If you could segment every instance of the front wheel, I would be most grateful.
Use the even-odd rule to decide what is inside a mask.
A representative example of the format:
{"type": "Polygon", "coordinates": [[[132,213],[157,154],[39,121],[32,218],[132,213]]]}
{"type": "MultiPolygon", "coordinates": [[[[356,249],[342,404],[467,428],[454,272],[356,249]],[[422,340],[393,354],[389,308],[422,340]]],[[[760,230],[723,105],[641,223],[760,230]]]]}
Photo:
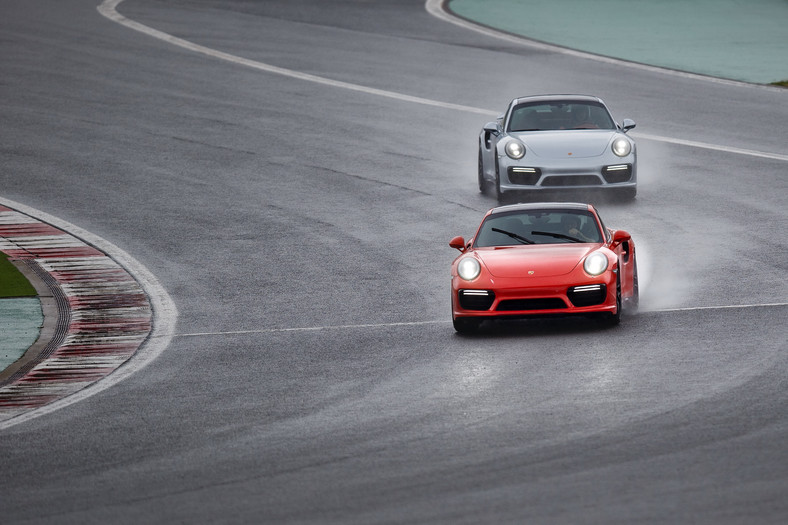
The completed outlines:
{"type": "Polygon", "coordinates": [[[500,177],[498,160],[496,154],[495,161],[495,194],[498,204],[505,204],[505,197],[501,190],[500,183],[500,177]]]}
{"type": "Polygon", "coordinates": [[[637,266],[636,262],[634,262],[633,275],[633,291],[632,295],[624,300],[624,310],[627,315],[632,315],[636,314],[639,306],[639,288],[637,266]]]}
{"type": "Polygon", "coordinates": [[[617,279],[616,292],[616,310],[614,313],[608,312],[602,314],[601,322],[606,326],[615,326],[619,324],[621,319],[622,307],[622,301],[621,292],[620,279],[617,279]]]}
{"type": "Polygon", "coordinates": [[[484,172],[483,159],[481,149],[478,156],[478,182],[479,190],[482,194],[486,194],[488,185],[484,177],[484,172]]]}

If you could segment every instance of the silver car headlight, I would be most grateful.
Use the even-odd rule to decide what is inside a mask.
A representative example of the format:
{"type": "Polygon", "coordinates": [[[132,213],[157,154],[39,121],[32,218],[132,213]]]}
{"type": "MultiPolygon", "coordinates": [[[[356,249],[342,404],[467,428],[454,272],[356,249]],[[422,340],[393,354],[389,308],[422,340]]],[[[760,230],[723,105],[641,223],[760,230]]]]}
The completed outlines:
{"type": "Polygon", "coordinates": [[[474,257],[465,257],[458,262],[457,271],[459,276],[466,281],[470,281],[478,277],[481,271],[480,263],[474,257]]]}
{"type": "Polygon", "coordinates": [[[603,253],[595,252],[586,257],[584,264],[584,269],[590,276],[597,276],[602,274],[608,267],[608,258],[603,253]]]}
{"type": "Polygon", "coordinates": [[[510,140],[505,146],[505,151],[507,155],[511,158],[516,160],[522,158],[525,154],[525,146],[520,142],[516,140],[510,140]]]}
{"type": "Polygon", "coordinates": [[[631,153],[632,148],[631,143],[627,139],[622,137],[618,137],[613,141],[612,146],[612,150],[614,154],[620,157],[625,157],[631,153]]]}

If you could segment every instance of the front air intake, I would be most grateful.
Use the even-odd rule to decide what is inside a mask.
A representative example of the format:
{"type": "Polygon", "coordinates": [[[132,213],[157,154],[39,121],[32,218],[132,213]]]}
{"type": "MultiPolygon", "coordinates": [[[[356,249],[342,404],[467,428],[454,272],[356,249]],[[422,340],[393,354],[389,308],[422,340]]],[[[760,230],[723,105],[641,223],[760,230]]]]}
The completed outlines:
{"type": "Polygon", "coordinates": [[[489,310],[495,300],[495,296],[494,292],[487,290],[460,290],[458,295],[461,308],[468,310],[473,310],[480,311],[489,310]]]}
{"type": "Polygon", "coordinates": [[[509,179],[512,184],[525,185],[535,185],[539,180],[541,176],[541,171],[539,168],[525,167],[508,167],[507,174],[509,179]]]}
{"type": "Polygon", "coordinates": [[[588,285],[572,287],[567,292],[567,296],[575,307],[595,306],[603,303],[607,295],[606,284],[595,284],[593,285],[588,285]]]}
{"type": "Polygon", "coordinates": [[[496,309],[498,311],[528,311],[545,310],[566,309],[567,306],[563,300],[559,298],[536,298],[534,299],[514,299],[501,301],[496,309]]]}
{"type": "Polygon", "coordinates": [[[603,176],[608,183],[617,183],[626,182],[630,180],[632,176],[632,164],[623,164],[621,165],[617,165],[605,166],[602,171],[603,176]]]}

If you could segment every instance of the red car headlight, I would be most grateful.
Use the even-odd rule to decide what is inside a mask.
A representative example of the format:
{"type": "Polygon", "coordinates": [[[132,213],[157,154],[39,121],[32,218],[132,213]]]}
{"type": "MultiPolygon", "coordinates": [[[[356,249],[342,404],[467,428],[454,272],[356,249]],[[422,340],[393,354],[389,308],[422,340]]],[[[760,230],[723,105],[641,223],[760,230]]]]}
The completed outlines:
{"type": "Polygon", "coordinates": [[[586,257],[583,265],[586,273],[592,276],[598,276],[608,269],[608,258],[603,253],[595,252],[586,257]]]}
{"type": "Polygon", "coordinates": [[[480,263],[473,257],[465,257],[458,262],[457,269],[458,274],[463,280],[470,281],[477,278],[481,271],[480,263]]]}

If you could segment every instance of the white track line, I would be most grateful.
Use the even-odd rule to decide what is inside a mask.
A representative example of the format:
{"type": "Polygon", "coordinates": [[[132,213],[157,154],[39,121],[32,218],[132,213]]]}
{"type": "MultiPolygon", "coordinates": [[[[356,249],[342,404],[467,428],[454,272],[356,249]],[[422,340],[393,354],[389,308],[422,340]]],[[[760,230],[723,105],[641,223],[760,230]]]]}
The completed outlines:
{"type": "MultiPolygon", "coordinates": [[[[97,8],[98,12],[110,20],[134,30],[169,43],[201,54],[258,70],[329,86],[413,103],[495,117],[499,115],[498,111],[450,103],[339,81],[259,62],[223,52],[193,43],[133,21],[118,13],[116,8],[124,0],[104,0],[97,8]]],[[[452,16],[443,10],[441,0],[426,0],[425,8],[431,14],[443,20],[460,26],[524,45],[548,49],[557,52],[619,64],[681,75],[696,78],[751,87],[756,85],[701,76],[632,63],[541,43],[491,30],[452,16]]],[[[750,150],[638,133],[635,135],[645,139],[757,157],[788,161],[788,155],[750,150]]]]}
{"type": "Polygon", "coordinates": [[[329,86],[395,99],[402,101],[438,107],[446,109],[489,115],[497,115],[497,112],[468,106],[443,102],[355,84],[339,81],[259,62],[223,52],[193,43],[149,27],[129,19],[117,13],[116,8],[123,0],[106,0],[96,8],[103,16],[122,25],[177,46],[202,54],[258,70],[329,86]]]}
{"type": "Polygon", "coordinates": [[[768,307],[781,307],[788,306],[788,303],[783,302],[781,303],[767,303],[757,304],[735,305],[708,306],[694,307],[684,307],[660,309],[650,311],[646,310],[642,313],[659,313],[680,312],[691,311],[714,310],[737,309],[744,309],[768,307]]]}
{"type": "MultiPolygon", "coordinates": [[[[313,332],[334,330],[373,329],[448,324],[450,320],[446,320],[437,320],[414,322],[377,323],[300,327],[259,329],[224,331],[183,333],[174,335],[174,338],[191,337],[262,334],[305,332],[313,332]]],[[[716,310],[747,309],[769,307],[786,307],[788,303],[773,303],[757,304],[710,306],[670,308],[651,310],[641,310],[642,314],[652,314],[693,311],[716,310]]]]}
{"type": "Polygon", "coordinates": [[[175,334],[174,337],[193,337],[223,335],[236,335],[259,334],[275,333],[298,332],[324,331],[331,330],[379,328],[419,326],[435,324],[443,324],[450,321],[442,321],[398,322],[388,323],[375,323],[359,324],[304,327],[258,329],[227,331],[186,333],[180,334],[175,334]]]}
{"type": "Polygon", "coordinates": [[[764,152],[753,150],[716,145],[708,143],[673,138],[655,135],[645,134],[639,132],[635,133],[630,133],[638,138],[686,146],[730,153],[783,161],[788,161],[788,155],[775,153],[764,152]]]}

